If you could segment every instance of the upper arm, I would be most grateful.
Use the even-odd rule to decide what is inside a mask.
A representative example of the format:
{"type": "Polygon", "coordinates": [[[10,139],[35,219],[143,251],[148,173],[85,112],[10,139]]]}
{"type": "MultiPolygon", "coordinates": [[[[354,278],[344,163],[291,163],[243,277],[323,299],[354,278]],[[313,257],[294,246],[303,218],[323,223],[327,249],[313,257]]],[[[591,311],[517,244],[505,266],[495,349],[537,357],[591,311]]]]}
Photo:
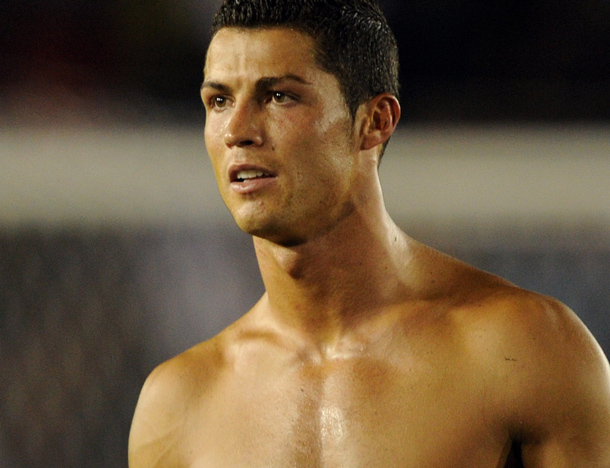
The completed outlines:
{"type": "Polygon", "coordinates": [[[553,408],[544,408],[546,412],[542,431],[522,446],[522,455],[526,467],[545,468],[573,467],[610,468],[610,386],[607,369],[592,372],[589,370],[564,376],[563,384],[556,384],[556,391],[563,393],[558,397],[554,396],[550,398],[558,404],[553,408]],[[569,382],[573,379],[584,379],[579,383],[569,382]]]}
{"type": "Polygon", "coordinates": [[[610,371],[607,359],[591,334],[574,314],[563,305],[551,300],[543,299],[538,303],[530,317],[531,334],[521,342],[527,357],[519,379],[522,391],[517,413],[519,418],[523,462],[526,468],[555,468],[566,467],[610,468],[610,371]]]}
{"type": "Polygon", "coordinates": [[[155,369],[147,379],[142,389],[136,408],[130,432],[128,456],[130,468],[176,468],[182,465],[179,456],[179,444],[183,437],[184,424],[188,405],[188,386],[186,386],[182,375],[184,372],[176,361],[168,361],[155,369]]]}

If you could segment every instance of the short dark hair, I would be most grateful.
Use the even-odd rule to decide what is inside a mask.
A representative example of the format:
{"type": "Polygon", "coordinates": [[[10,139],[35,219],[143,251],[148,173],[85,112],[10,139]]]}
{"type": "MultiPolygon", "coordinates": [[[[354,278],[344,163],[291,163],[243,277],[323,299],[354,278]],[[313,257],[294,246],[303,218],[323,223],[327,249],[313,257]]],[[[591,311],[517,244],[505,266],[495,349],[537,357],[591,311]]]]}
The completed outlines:
{"type": "Polygon", "coordinates": [[[399,67],[397,42],[376,0],[225,0],[215,15],[212,28],[212,35],[226,27],[253,29],[260,28],[287,27],[296,29],[312,37],[316,45],[316,59],[322,68],[336,77],[353,120],[359,106],[373,97],[386,92],[398,97],[399,91],[398,71],[399,67]]]}

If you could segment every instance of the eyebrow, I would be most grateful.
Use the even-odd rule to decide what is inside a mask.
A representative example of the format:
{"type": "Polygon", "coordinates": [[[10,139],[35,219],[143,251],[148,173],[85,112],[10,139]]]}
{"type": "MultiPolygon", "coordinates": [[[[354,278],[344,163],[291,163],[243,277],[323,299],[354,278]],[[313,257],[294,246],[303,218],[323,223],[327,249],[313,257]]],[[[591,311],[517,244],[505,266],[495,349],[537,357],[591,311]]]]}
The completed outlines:
{"type": "Polygon", "coordinates": [[[202,84],[201,86],[201,90],[208,88],[214,89],[220,92],[227,92],[231,89],[229,87],[223,84],[218,82],[205,80],[202,84]]]}
{"type": "MultiPolygon", "coordinates": [[[[291,81],[306,85],[311,85],[312,83],[297,75],[293,74],[287,74],[276,77],[262,77],[256,81],[256,88],[258,92],[267,90],[285,81],[291,81]]],[[[227,93],[231,91],[230,87],[222,83],[211,80],[204,80],[201,86],[201,90],[208,88],[214,89],[220,92],[227,93]]]]}
{"type": "Polygon", "coordinates": [[[303,78],[297,75],[293,74],[287,74],[277,77],[264,77],[260,78],[257,82],[257,88],[267,89],[281,83],[285,81],[293,81],[305,85],[309,85],[313,84],[303,78]]]}

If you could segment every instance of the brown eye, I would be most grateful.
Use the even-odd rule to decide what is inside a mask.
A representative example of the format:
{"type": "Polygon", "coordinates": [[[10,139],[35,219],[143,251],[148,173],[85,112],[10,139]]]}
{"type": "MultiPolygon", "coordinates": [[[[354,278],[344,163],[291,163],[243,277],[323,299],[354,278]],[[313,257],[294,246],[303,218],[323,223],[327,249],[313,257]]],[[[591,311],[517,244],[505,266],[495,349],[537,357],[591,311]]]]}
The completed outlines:
{"type": "Polygon", "coordinates": [[[211,103],[212,107],[218,108],[222,108],[226,106],[227,100],[225,97],[221,96],[216,96],[212,98],[211,103]]]}
{"type": "Polygon", "coordinates": [[[273,100],[278,103],[282,103],[286,101],[288,98],[289,97],[285,94],[281,92],[274,92],[273,95],[273,100]]]}
{"type": "Polygon", "coordinates": [[[273,91],[271,94],[271,99],[274,103],[281,104],[285,104],[296,100],[295,96],[284,92],[278,91],[273,91]]]}

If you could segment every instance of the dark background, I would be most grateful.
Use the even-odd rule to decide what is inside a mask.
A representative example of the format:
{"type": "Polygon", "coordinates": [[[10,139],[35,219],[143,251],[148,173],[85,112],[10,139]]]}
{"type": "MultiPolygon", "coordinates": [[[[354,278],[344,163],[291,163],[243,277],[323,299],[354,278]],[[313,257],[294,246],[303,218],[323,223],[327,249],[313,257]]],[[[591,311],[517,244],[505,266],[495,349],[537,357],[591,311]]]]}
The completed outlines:
{"type": "MultiPolygon", "coordinates": [[[[561,122],[607,120],[610,116],[610,1],[606,0],[413,0],[409,1],[381,0],[381,4],[400,42],[401,60],[402,101],[406,122],[561,122]]],[[[198,93],[211,16],[219,0],[146,1],[132,0],[4,0],[0,7],[0,97],[1,123],[43,122],[62,120],[79,123],[120,120],[145,122],[200,119],[198,93]]]]}

